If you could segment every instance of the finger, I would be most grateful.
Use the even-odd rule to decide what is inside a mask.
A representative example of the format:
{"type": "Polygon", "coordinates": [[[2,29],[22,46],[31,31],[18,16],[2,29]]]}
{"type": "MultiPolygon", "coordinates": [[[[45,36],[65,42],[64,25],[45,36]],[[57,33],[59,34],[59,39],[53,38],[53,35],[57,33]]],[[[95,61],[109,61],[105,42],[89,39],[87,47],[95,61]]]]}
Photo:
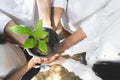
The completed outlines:
{"type": "Polygon", "coordinates": [[[56,53],[53,57],[52,55],[52,59],[54,59],[54,60],[58,58],[59,56],[60,58],[60,54],[56,53]]]}
{"type": "Polygon", "coordinates": [[[53,56],[58,57],[61,55],[57,53],[53,56]]]}
{"type": "Polygon", "coordinates": [[[44,60],[44,63],[48,63],[49,61],[48,57],[47,59],[46,57],[44,60]]]}
{"type": "Polygon", "coordinates": [[[33,57],[31,60],[36,64],[37,63],[41,63],[41,59],[38,57],[33,57]]]}
{"type": "Polygon", "coordinates": [[[37,58],[35,59],[36,63],[41,63],[41,59],[39,58],[37,58]]]}
{"type": "Polygon", "coordinates": [[[48,63],[49,61],[49,63],[56,60],[58,56],[53,56],[49,59],[48,63]]]}
{"type": "Polygon", "coordinates": [[[41,63],[43,64],[47,64],[49,60],[48,58],[41,58],[41,63]]]}
{"type": "Polygon", "coordinates": [[[44,58],[41,58],[41,63],[44,63],[44,58]]]}

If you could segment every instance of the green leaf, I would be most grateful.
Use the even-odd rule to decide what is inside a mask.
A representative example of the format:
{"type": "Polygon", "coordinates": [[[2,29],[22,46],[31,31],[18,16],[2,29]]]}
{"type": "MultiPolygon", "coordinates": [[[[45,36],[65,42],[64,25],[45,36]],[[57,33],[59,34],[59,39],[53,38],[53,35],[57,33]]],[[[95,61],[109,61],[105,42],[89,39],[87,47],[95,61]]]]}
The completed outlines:
{"type": "Polygon", "coordinates": [[[43,53],[47,53],[48,51],[47,43],[44,41],[39,41],[38,46],[39,50],[43,52],[43,53]]]}
{"type": "Polygon", "coordinates": [[[34,31],[32,35],[37,41],[39,38],[40,31],[34,31]]]}
{"type": "Polygon", "coordinates": [[[49,42],[49,38],[48,37],[44,39],[45,42],[49,42]]]}
{"type": "Polygon", "coordinates": [[[38,43],[32,38],[30,38],[26,40],[24,44],[24,49],[32,48],[38,43]]]}
{"type": "Polygon", "coordinates": [[[43,21],[41,20],[37,22],[35,28],[35,29],[32,35],[35,39],[43,39],[48,36],[48,32],[44,31],[42,27],[43,21]]]}
{"type": "Polygon", "coordinates": [[[41,30],[37,30],[33,32],[32,36],[36,39],[43,39],[47,37],[49,33],[45,31],[41,30]]]}
{"type": "Polygon", "coordinates": [[[37,22],[35,26],[35,31],[40,30],[42,29],[43,21],[41,20],[37,22]]]}
{"type": "Polygon", "coordinates": [[[50,33],[43,30],[39,31],[41,32],[40,37],[42,39],[46,38],[48,35],[50,33]]]}
{"type": "Polygon", "coordinates": [[[31,35],[32,31],[32,29],[26,26],[22,25],[17,25],[10,27],[10,31],[11,29],[14,33],[19,34],[26,34],[31,35]]]}

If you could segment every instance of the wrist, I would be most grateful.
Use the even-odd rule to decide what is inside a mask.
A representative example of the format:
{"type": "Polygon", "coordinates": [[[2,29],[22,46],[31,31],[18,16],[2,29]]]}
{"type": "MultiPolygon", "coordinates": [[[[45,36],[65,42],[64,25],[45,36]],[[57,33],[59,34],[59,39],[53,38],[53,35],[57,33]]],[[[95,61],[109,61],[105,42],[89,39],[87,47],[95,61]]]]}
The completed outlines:
{"type": "Polygon", "coordinates": [[[54,29],[53,28],[53,26],[52,28],[51,23],[44,21],[43,22],[43,27],[48,28],[54,29]]]}
{"type": "Polygon", "coordinates": [[[35,66],[36,63],[34,61],[30,60],[27,64],[28,64],[28,66],[30,69],[35,66]]]}
{"type": "Polygon", "coordinates": [[[38,57],[33,57],[30,61],[29,59],[28,66],[33,67],[37,64],[40,64],[41,63],[41,59],[38,57]]]}

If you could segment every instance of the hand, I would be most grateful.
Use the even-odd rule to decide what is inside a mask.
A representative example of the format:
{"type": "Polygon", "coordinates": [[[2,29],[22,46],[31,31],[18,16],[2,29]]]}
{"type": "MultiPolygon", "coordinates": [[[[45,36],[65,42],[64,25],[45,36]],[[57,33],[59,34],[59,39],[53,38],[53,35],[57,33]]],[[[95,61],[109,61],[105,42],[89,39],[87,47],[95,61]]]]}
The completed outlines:
{"type": "Polygon", "coordinates": [[[33,56],[32,60],[31,58],[30,61],[27,63],[32,67],[33,67],[37,64],[39,63],[39,65],[42,61],[41,58],[33,56]]]}
{"type": "Polygon", "coordinates": [[[61,64],[65,63],[63,62],[69,58],[63,57],[65,56],[60,56],[59,58],[52,62],[48,64],[48,65],[52,66],[50,65],[58,64],[63,65],[61,64]]]}
{"type": "Polygon", "coordinates": [[[56,53],[56,54],[49,58],[44,58],[42,59],[42,63],[43,63],[47,64],[52,62],[56,60],[60,55],[61,54],[56,53]]]}

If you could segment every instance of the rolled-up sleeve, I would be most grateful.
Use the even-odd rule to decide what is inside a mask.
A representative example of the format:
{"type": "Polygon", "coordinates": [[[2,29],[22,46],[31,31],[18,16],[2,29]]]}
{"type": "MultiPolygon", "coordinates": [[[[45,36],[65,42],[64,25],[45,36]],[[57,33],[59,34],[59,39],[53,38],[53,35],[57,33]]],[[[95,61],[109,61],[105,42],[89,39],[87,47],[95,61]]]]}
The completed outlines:
{"type": "Polygon", "coordinates": [[[66,9],[67,5],[67,0],[53,0],[52,5],[52,7],[57,7],[61,8],[66,9]]]}
{"type": "Polygon", "coordinates": [[[6,25],[11,19],[12,18],[10,18],[6,15],[4,13],[0,12],[0,33],[4,33],[4,29],[6,25]]]}

